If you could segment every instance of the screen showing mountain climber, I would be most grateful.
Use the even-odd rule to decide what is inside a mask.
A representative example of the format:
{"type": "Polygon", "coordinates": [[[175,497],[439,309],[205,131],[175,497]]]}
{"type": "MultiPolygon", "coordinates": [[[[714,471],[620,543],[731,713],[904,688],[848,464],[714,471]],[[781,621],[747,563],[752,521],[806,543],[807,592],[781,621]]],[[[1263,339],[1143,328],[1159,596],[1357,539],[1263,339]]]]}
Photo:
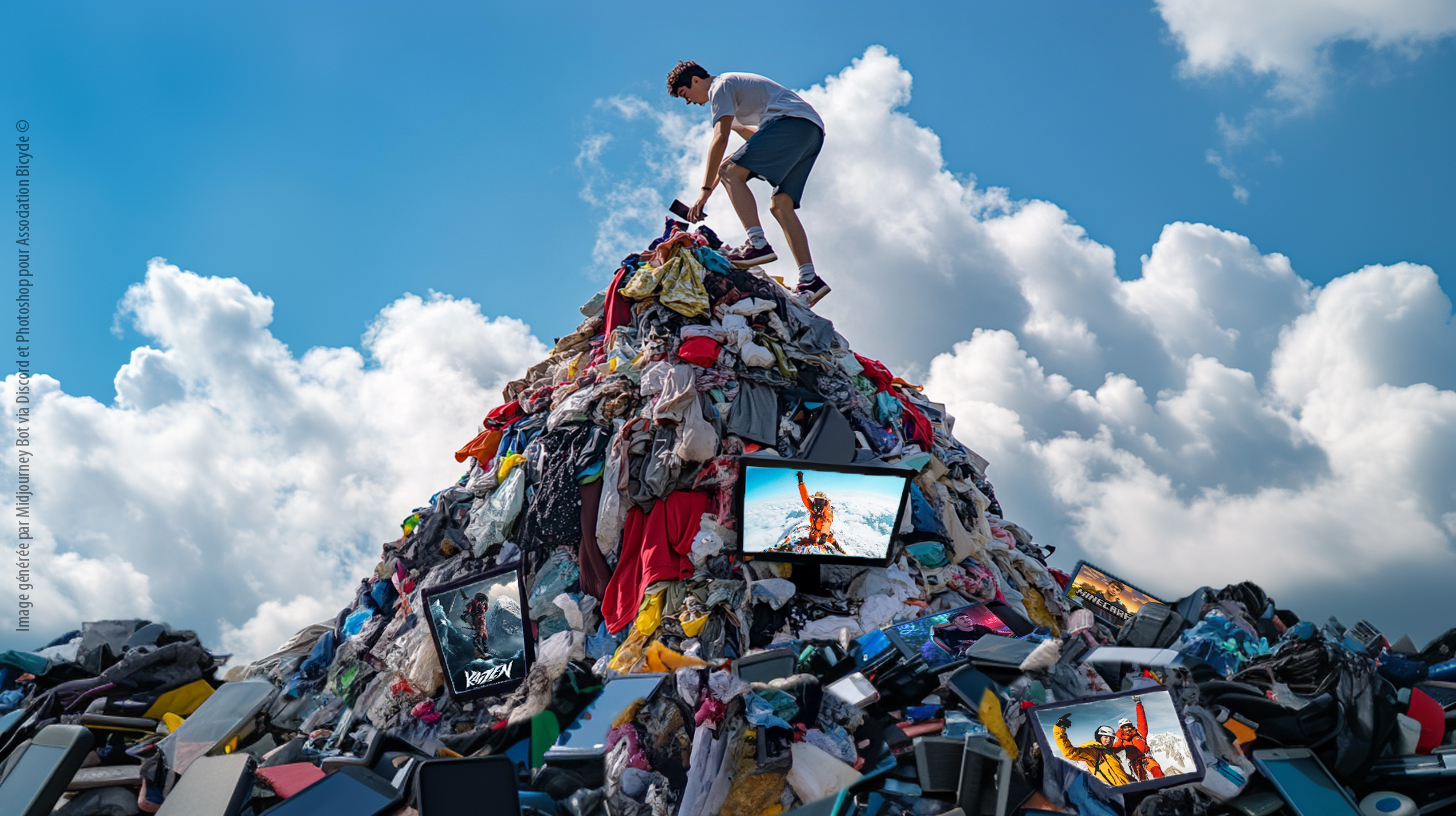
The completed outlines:
{"type": "Polygon", "coordinates": [[[487,693],[498,694],[521,681],[525,675],[532,657],[522,600],[521,581],[517,566],[512,565],[425,591],[423,603],[451,695],[460,701],[487,693]]]}
{"type": "Polygon", "coordinates": [[[938,669],[964,660],[968,648],[985,634],[1015,636],[1013,630],[993,611],[982,603],[958,608],[890,626],[886,631],[891,640],[895,642],[907,656],[921,656],[932,669],[938,669]]]}
{"type": "Polygon", "coordinates": [[[741,468],[742,510],[741,514],[742,552],[757,557],[788,560],[810,559],[847,563],[883,562],[889,557],[890,545],[900,519],[910,472],[897,469],[834,469],[806,462],[784,461],[760,463],[742,459],[741,468]]]}
{"type": "Polygon", "coordinates": [[[1067,590],[1067,597],[1092,612],[1094,616],[1115,629],[1119,628],[1146,603],[1161,603],[1158,599],[1084,561],[1079,563],[1067,590]]]}
{"type": "Polygon", "coordinates": [[[1092,775],[1119,792],[1162,788],[1202,780],[1204,772],[1203,760],[1188,735],[1168,690],[1160,685],[1121,693],[1031,707],[1031,721],[1044,757],[1054,758],[1092,775]]]}

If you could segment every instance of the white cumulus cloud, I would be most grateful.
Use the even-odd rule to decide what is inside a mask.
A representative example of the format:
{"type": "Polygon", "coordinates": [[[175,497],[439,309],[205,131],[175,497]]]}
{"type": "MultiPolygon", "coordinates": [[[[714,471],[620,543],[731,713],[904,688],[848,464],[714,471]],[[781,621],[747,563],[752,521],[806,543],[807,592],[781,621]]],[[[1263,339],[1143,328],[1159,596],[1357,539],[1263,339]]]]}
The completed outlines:
{"type": "MultiPolygon", "coordinates": [[[[1224,150],[1206,150],[1205,159],[1230,186],[1234,199],[1246,204],[1250,192],[1243,174],[1234,165],[1233,154],[1259,139],[1270,124],[1289,116],[1309,113],[1322,101],[1339,69],[1332,56],[1340,44],[1357,44],[1379,59],[1405,61],[1416,59],[1427,46],[1456,33],[1456,4],[1441,0],[1280,0],[1156,0],[1157,10],[1184,54],[1178,70],[1185,77],[1203,79],[1229,75],[1251,76],[1267,84],[1267,100],[1236,117],[1220,113],[1215,120],[1224,150]]],[[[1270,161],[1283,161],[1276,153],[1269,153],[1270,161]]]]}
{"type": "MultiPolygon", "coordinates": [[[[872,47],[849,67],[801,93],[826,120],[826,141],[800,209],[819,270],[835,290],[819,307],[860,352],[924,380],[929,395],[949,405],[959,437],[992,461],[991,475],[1009,515],[1058,550],[1063,569],[1084,556],[1156,593],[1176,598],[1201,585],[1255,580],[1285,605],[1318,621],[1332,613],[1429,638],[1448,625],[1456,604],[1440,582],[1456,572],[1453,550],[1456,372],[1450,301],[1429,268],[1406,264],[1366,267],[1317,288],[1279,253],[1263,253],[1244,236],[1203,224],[1169,223],[1144,259],[1139,279],[1119,280],[1112,253],[1052,202],[1014,200],[1006,190],[978,188],[974,175],[946,168],[937,136],[905,114],[913,79],[884,48],[872,47]]],[[[704,113],[619,99],[615,109],[654,126],[645,163],[623,168],[600,164],[594,171],[667,199],[696,190],[709,138],[704,113]]],[[[714,196],[709,225],[731,241],[744,235],[722,196],[714,196]]],[[[611,222],[625,240],[642,242],[662,228],[654,212],[637,222],[611,222]]],[[[766,209],[767,187],[755,181],[770,242],[785,248],[766,209]]],[[[793,277],[792,264],[780,260],[768,272],[793,277]]]]}
{"type": "MultiPolygon", "coordinates": [[[[500,401],[500,387],[548,352],[524,324],[509,317],[488,318],[469,300],[405,295],[383,309],[363,336],[361,348],[313,348],[298,356],[269,332],[273,302],[237,280],[196,275],[155,259],[122,301],[122,313],[148,340],[115,375],[116,400],[110,405],[66,394],[61,383],[43,375],[32,378],[31,417],[37,540],[34,557],[37,596],[31,636],[14,634],[10,610],[0,612],[5,645],[32,648],[84,620],[130,615],[159,619],[212,636],[210,642],[251,656],[267,651],[294,630],[338,611],[376,560],[380,543],[399,536],[398,522],[462,472],[451,453],[472,436],[483,414],[500,401]]],[[[17,377],[6,379],[4,403],[14,420],[17,377]]]]}

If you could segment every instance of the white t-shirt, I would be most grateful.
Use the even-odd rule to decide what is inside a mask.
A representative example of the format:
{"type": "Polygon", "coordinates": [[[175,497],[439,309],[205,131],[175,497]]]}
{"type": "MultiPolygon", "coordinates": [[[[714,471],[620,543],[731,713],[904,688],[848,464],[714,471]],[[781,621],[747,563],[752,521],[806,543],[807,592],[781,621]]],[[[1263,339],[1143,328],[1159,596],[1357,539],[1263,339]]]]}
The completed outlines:
{"type": "Polygon", "coordinates": [[[709,93],[712,121],[716,123],[722,116],[732,116],[736,123],[751,127],[759,127],[774,119],[786,117],[799,117],[811,121],[824,131],[824,123],[815,110],[793,91],[765,77],[750,73],[731,72],[716,76],[711,83],[709,93]]]}

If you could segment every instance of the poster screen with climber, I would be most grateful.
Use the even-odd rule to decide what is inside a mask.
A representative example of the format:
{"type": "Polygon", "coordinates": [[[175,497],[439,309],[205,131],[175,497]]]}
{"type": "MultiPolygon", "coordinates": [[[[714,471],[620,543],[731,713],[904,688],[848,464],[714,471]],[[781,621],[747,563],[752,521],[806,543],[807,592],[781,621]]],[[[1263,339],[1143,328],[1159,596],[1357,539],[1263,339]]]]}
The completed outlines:
{"type": "Polygon", "coordinates": [[[799,461],[752,462],[747,458],[740,460],[742,553],[768,560],[816,560],[828,563],[885,563],[904,506],[910,472],[899,469],[834,467],[799,461]]]}
{"type": "Polygon", "coordinates": [[[1158,599],[1084,561],[1079,563],[1067,588],[1067,597],[1092,612],[1094,616],[1115,629],[1119,628],[1146,603],[1161,603],[1158,599]]]}
{"type": "Polygon", "coordinates": [[[1015,637],[1023,633],[1014,631],[988,604],[977,604],[957,608],[893,625],[886,629],[887,634],[906,656],[919,656],[933,669],[938,669],[963,661],[970,646],[981,637],[987,634],[1015,637]]]}
{"type": "Polygon", "coordinates": [[[1162,788],[1198,781],[1204,777],[1204,763],[1176,710],[1169,690],[1160,686],[1030,707],[1031,722],[1044,756],[1090,774],[1120,792],[1162,788]]]}
{"type": "Polygon", "coordinates": [[[531,638],[527,636],[528,622],[523,612],[521,580],[517,564],[486,572],[424,591],[422,602],[426,618],[438,652],[447,688],[456,700],[467,700],[487,693],[500,694],[522,681],[532,659],[531,638]]]}

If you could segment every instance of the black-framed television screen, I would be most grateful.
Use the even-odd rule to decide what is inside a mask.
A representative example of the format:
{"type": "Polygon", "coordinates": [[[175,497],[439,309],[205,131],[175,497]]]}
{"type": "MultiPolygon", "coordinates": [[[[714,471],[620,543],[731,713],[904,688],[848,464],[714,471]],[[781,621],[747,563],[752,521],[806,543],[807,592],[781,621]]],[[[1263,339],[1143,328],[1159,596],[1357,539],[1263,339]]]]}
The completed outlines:
{"type": "Polygon", "coordinates": [[[914,471],[892,466],[833,465],[771,457],[744,456],[739,459],[740,472],[735,494],[735,511],[739,524],[738,554],[749,558],[787,562],[881,566],[888,564],[893,538],[902,521],[914,471]]]}

